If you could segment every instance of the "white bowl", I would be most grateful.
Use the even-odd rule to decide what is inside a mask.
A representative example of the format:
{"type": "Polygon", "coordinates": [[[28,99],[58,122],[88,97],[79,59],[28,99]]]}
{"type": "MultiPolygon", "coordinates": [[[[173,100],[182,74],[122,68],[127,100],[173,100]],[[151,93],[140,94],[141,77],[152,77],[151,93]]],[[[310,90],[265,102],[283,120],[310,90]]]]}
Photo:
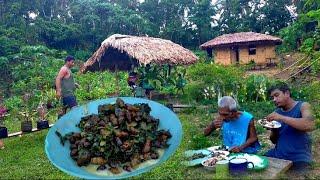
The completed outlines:
{"type": "Polygon", "coordinates": [[[205,169],[210,170],[215,170],[215,166],[217,161],[218,161],[216,157],[212,157],[208,159],[202,161],[201,163],[205,169]]]}

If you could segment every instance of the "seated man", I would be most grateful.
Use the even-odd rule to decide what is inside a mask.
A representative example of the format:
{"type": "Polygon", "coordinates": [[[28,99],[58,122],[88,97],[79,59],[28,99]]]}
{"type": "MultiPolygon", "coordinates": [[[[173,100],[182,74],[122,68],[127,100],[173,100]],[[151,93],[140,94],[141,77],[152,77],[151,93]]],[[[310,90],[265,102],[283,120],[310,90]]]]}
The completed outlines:
{"type": "Polygon", "coordinates": [[[209,135],[214,129],[222,128],[223,144],[232,152],[237,152],[256,153],[260,149],[260,145],[258,140],[254,123],[254,118],[250,113],[246,112],[242,112],[237,110],[237,103],[232,97],[228,96],[223,96],[218,102],[218,111],[219,115],[215,119],[209,126],[204,129],[204,134],[209,135]]]}
{"type": "Polygon", "coordinates": [[[305,102],[299,101],[295,101],[291,96],[289,87],[285,83],[280,83],[267,90],[270,95],[277,108],[275,111],[267,116],[267,120],[271,121],[275,120],[281,123],[282,126],[278,129],[272,129],[271,131],[270,140],[276,145],[274,149],[269,150],[266,154],[266,156],[289,160],[293,161],[293,165],[291,169],[296,170],[303,171],[310,168],[310,164],[312,160],[311,147],[311,140],[307,132],[312,131],[315,127],[314,118],[312,114],[310,104],[305,102]]]}

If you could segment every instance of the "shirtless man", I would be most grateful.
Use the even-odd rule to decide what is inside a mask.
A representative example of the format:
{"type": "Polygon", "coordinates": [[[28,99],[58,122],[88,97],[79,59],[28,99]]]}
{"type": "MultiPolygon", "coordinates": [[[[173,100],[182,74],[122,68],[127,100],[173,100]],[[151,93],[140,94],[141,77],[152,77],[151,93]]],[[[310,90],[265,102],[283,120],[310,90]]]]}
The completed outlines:
{"type": "Polygon", "coordinates": [[[65,115],[67,108],[71,108],[78,105],[77,104],[76,97],[75,98],[74,92],[76,88],[76,86],[72,73],[70,69],[74,66],[74,62],[75,60],[73,56],[67,56],[65,60],[65,64],[61,68],[56,78],[55,84],[56,86],[56,95],[58,99],[62,98],[62,103],[64,107],[63,110],[65,115]]]}

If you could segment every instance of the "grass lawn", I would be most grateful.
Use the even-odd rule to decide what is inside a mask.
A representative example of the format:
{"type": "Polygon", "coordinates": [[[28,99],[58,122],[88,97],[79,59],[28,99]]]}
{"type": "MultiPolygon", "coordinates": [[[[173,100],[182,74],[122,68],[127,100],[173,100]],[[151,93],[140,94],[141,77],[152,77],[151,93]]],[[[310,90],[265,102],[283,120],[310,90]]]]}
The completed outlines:
{"type": "Polygon", "coordinates": [[[46,156],[44,148],[44,144],[46,136],[48,130],[44,130],[35,133],[29,134],[24,135],[20,137],[10,138],[4,140],[5,145],[5,149],[0,150],[0,178],[7,179],[19,178],[20,179],[37,179],[41,178],[56,179],[68,179],[73,178],[59,170],[51,164],[46,156]]]}
{"type": "MultiPolygon", "coordinates": [[[[74,179],[76,178],[66,174],[51,164],[46,156],[44,148],[44,143],[48,130],[42,130],[42,131],[30,134],[26,134],[20,137],[10,138],[4,140],[5,145],[5,149],[0,151],[0,179],[40,179],[74,179]]],[[[155,179],[203,179],[222,178],[220,177],[215,177],[214,173],[199,167],[193,168],[183,166],[181,162],[183,159],[183,154],[185,150],[192,149],[198,149],[220,144],[220,140],[221,136],[218,132],[214,132],[211,136],[205,138],[202,134],[202,129],[210,122],[212,115],[209,110],[189,110],[178,114],[183,126],[183,139],[177,151],[164,163],[148,172],[136,177],[132,179],[150,178],[155,179]]],[[[262,154],[270,145],[266,137],[266,130],[257,125],[257,130],[259,135],[260,141],[263,145],[262,154]]],[[[247,106],[246,108],[255,114],[259,119],[262,114],[255,113],[253,110],[257,108],[247,106]]],[[[307,177],[317,177],[317,170],[307,177]]],[[[315,135],[316,140],[315,143],[319,145],[319,135],[315,135]]],[[[315,167],[320,169],[317,156],[316,160],[315,167]]],[[[318,129],[316,134],[320,134],[318,129]]],[[[251,179],[255,177],[247,177],[251,179]]]]}

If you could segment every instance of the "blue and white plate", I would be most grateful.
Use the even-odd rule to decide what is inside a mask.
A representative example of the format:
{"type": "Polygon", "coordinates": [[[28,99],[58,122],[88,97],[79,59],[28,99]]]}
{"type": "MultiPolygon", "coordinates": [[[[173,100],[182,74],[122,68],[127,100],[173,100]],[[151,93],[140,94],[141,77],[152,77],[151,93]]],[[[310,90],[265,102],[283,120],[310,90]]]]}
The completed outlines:
{"type": "Polygon", "coordinates": [[[70,157],[70,146],[69,142],[62,146],[58,137],[55,133],[56,129],[63,135],[72,132],[78,132],[81,130],[75,125],[79,123],[82,117],[92,114],[98,114],[98,106],[104,104],[113,104],[116,102],[116,98],[112,98],[93,101],[85,105],[73,109],[59,119],[49,131],[45,141],[45,149],[47,156],[53,165],[54,165],[61,170],[73,176],[86,179],[115,179],[126,178],[146,172],[164,162],[173,154],[180,144],[182,136],[182,127],[180,121],[174,112],[163,105],[156,102],[140,98],[126,97],[120,97],[124,102],[129,104],[146,103],[151,107],[151,114],[152,116],[159,119],[159,129],[169,130],[172,136],[168,141],[169,147],[163,151],[161,156],[155,161],[140,166],[131,172],[123,172],[119,174],[113,174],[109,172],[102,173],[98,172],[93,168],[91,170],[87,168],[77,166],[76,162],[70,157]]]}
{"type": "Polygon", "coordinates": [[[209,159],[211,156],[212,158],[212,153],[211,151],[206,149],[201,149],[203,150],[191,150],[185,151],[185,155],[184,153],[185,158],[187,158],[191,157],[196,154],[203,153],[201,154],[205,155],[205,157],[196,159],[189,161],[184,161],[184,164],[187,166],[194,166],[198,165],[202,163],[202,161],[209,159]]]}
{"type": "Polygon", "coordinates": [[[258,119],[258,123],[264,127],[272,129],[276,129],[281,127],[281,123],[280,123],[277,121],[270,121],[270,122],[264,119],[260,119],[259,121],[258,119]]]}

